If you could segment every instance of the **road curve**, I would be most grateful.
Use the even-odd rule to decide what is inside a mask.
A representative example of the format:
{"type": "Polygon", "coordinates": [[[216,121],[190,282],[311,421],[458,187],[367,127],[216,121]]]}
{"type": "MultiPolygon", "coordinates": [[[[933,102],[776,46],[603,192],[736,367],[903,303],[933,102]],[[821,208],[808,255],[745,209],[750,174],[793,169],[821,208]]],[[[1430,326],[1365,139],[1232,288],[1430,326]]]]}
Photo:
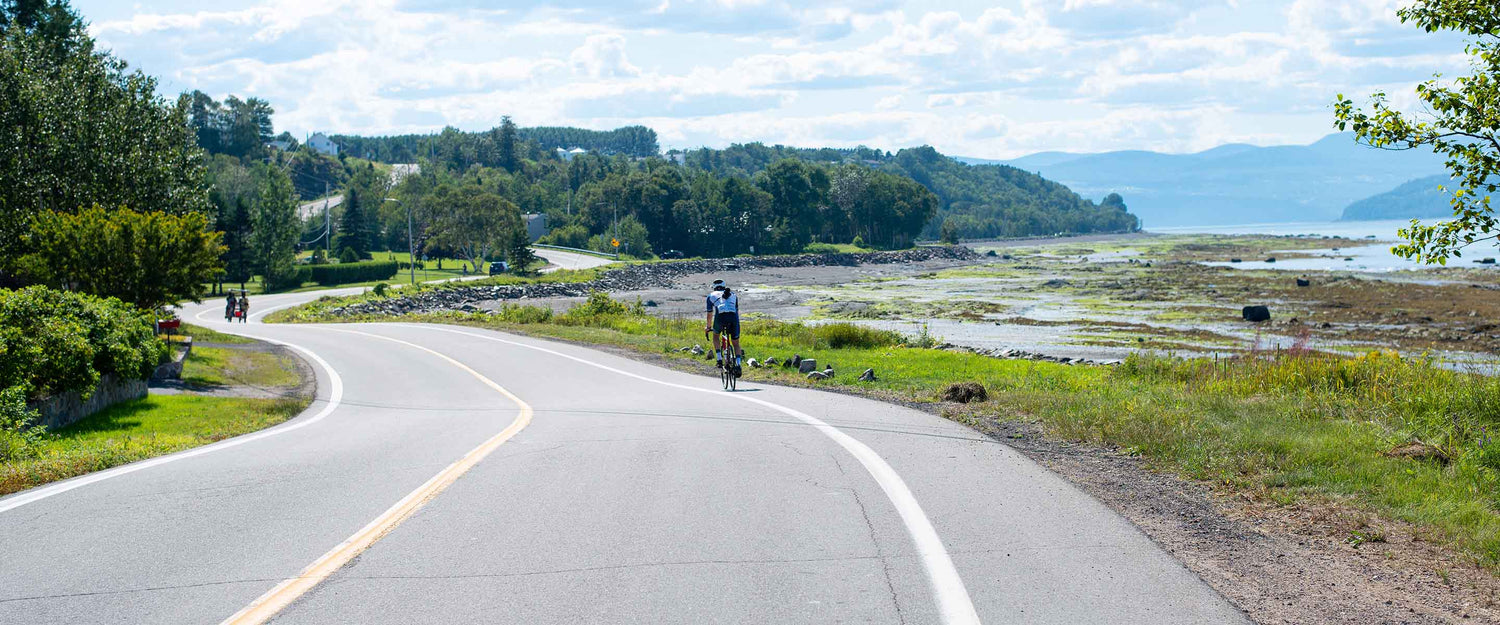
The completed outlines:
{"type": "MultiPolygon", "coordinates": [[[[818,391],[746,384],[734,395],[716,390],[717,380],[668,370],[586,348],[468,328],[406,324],[304,325],[223,324],[214,302],[186,309],[184,319],[293,345],[318,365],[319,398],[305,413],[282,426],[155,462],[0,498],[0,623],[215,623],[259,605],[286,623],[726,623],[1245,623],[1239,611],[1108,508],[1007,447],[943,418],[887,404],[818,391]]],[[[254,318],[320,293],[259,297],[254,318]]]]}
{"type": "Polygon", "coordinates": [[[586,254],[576,253],[543,248],[532,248],[534,253],[539,257],[548,261],[553,266],[542,271],[553,271],[561,269],[577,270],[603,266],[615,262],[614,260],[586,254]]]}

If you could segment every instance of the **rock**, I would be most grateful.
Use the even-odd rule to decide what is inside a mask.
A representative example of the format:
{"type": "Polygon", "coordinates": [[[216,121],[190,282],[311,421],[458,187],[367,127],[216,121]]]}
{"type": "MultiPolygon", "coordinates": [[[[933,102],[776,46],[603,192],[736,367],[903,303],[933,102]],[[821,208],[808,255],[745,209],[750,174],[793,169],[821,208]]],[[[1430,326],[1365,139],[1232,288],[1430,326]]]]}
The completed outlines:
{"type": "Polygon", "coordinates": [[[817,367],[816,360],[814,359],[801,359],[799,355],[799,362],[798,367],[799,373],[803,373],[803,374],[815,371],[817,367]]]}
{"type": "Polygon", "coordinates": [[[823,372],[817,371],[811,371],[807,373],[806,378],[810,380],[821,380],[828,379],[830,376],[823,372]]]}
{"type": "Polygon", "coordinates": [[[793,356],[791,360],[788,361],[788,366],[794,368],[799,368],[799,371],[801,366],[802,358],[799,354],[793,356]]]}
{"type": "Polygon", "coordinates": [[[949,385],[943,392],[942,397],[944,401],[963,403],[982,402],[988,399],[987,390],[981,385],[975,382],[966,382],[949,385]]]}
{"type": "Polygon", "coordinates": [[[761,363],[754,358],[750,358],[745,361],[751,368],[761,368],[761,363]]]}
{"type": "Polygon", "coordinates": [[[859,381],[867,382],[876,381],[876,376],[873,368],[869,368],[864,371],[858,378],[859,381]]]}
{"type": "Polygon", "coordinates": [[[1310,279],[1300,277],[1296,279],[1296,285],[1299,287],[1310,287],[1310,279]]]}
{"type": "Polygon", "coordinates": [[[1231,258],[1229,263],[1241,263],[1243,259],[1237,258],[1231,258]]]}
{"type": "Polygon", "coordinates": [[[835,372],[831,365],[828,365],[823,371],[824,375],[828,378],[832,379],[831,378],[835,377],[835,372]]]}
{"type": "Polygon", "coordinates": [[[999,254],[994,250],[988,250],[985,255],[988,257],[995,257],[999,254]]]}
{"type": "Polygon", "coordinates": [[[1004,260],[1013,260],[1013,255],[1009,254],[1005,254],[1000,257],[1004,260]]]}
{"type": "Polygon", "coordinates": [[[777,358],[773,357],[768,357],[763,364],[768,367],[775,366],[780,364],[777,358]]]}
{"type": "Polygon", "coordinates": [[[1040,285],[1043,288],[1060,288],[1069,286],[1070,284],[1067,280],[1054,278],[1045,282],[1040,285]]]}
{"type": "Polygon", "coordinates": [[[1331,323],[1327,322],[1323,322],[1318,326],[1322,329],[1330,329],[1333,327],[1331,323]]]}
{"type": "Polygon", "coordinates": [[[644,306],[653,308],[659,305],[655,300],[647,300],[644,302],[644,306]]]}
{"type": "Polygon", "coordinates": [[[1403,444],[1382,454],[1388,457],[1413,459],[1418,460],[1433,460],[1445,465],[1449,460],[1448,456],[1439,448],[1415,439],[1410,442],[1403,444]]]}
{"type": "Polygon", "coordinates": [[[1354,259],[1351,257],[1347,257],[1343,259],[1346,262],[1352,262],[1354,259]]]}
{"type": "Polygon", "coordinates": [[[695,355],[700,356],[706,354],[705,349],[698,345],[693,345],[689,351],[695,355]]]}
{"type": "Polygon", "coordinates": [[[1243,306],[1242,313],[1242,317],[1245,321],[1254,322],[1262,322],[1271,320],[1271,315],[1268,307],[1263,305],[1243,306]]]}
{"type": "Polygon", "coordinates": [[[1274,257],[1269,257],[1264,261],[1267,263],[1274,263],[1276,262],[1276,258],[1274,257]]]}

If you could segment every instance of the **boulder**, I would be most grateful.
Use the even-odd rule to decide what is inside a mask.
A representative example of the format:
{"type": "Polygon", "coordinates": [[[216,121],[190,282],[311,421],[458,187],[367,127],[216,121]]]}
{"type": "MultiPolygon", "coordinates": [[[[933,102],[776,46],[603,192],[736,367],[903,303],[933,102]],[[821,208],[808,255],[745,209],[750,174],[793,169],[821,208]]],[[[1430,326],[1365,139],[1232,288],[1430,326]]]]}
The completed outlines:
{"type": "Polygon", "coordinates": [[[654,300],[647,300],[643,303],[645,307],[658,307],[659,303],[654,300]]]}
{"type": "Polygon", "coordinates": [[[802,358],[799,354],[793,356],[789,362],[791,367],[800,369],[802,360],[802,358]]]}
{"type": "Polygon", "coordinates": [[[998,253],[994,250],[988,250],[985,255],[988,257],[996,257],[998,253]]]}
{"type": "Polygon", "coordinates": [[[689,350],[692,354],[700,356],[706,353],[704,349],[699,345],[693,345],[689,350]]]}
{"type": "Polygon", "coordinates": [[[832,378],[835,377],[835,372],[831,365],[829,365],[823,370],[823,374],[828,378],[832,378]]]}
{"type": "Polygon", "coordinates": [[[1061,279],[1052,279],[1045,282],[1040,285],[1043,288],[1060,288],[1069,286],[1070,284],[1067,280],[1061,279]]]}
{"type": "Polygon", "coordinates": [[[801,359],[799,355],[798,360],[798,368],[799,372],[804,374],[815,371],[817,368],[817,364],[815,359],[801,359]]]}
{"type": "Polygon", "coordinates": [[[807,373],[806,378],[809,380],[821,380],[828,379],[830,376],[823,372],[817,371],[811,371],[807,373]]]}
{"type": "Polygon", "coordinates": [[[750,358],[745,361],[751,368],[761,368],[761,363],[754,358],[750,358]]]}
{"type": "Polygon", "coordinates": [[[1274,263],[1276,262],[1276,258],[1274,257],[1269,257],[1264,261],[1267,263],[1274,263]]]}
{"type": "Polygon", "coordinates": [[[1271,314],[1268,307],[1263,305],[1243,306],[1242,313],[1242,317],[1245,321],[1254,322],[1262,322],[1271,320],[1271,314]]]}
{"type": "Polygon", "coordinates": [[[942,397],[944,401],[963,403],[982,402],[988,399],[987,390],[981,385],[975,382],[966,382],[949,385],[943,392],[942,397]]]}
{"type": "Polygon", "coordinates": [[[763,364],[768,367],[775,366],[780,364],[777,358],[773,357],[768,357],[763,364]]]}
{"type": "Polygon", "coordinates": [[[859,381],[867,382],[874,381],[877,379],[873,368],[869,368],[864,371],[859,377],[859,381]]]}
{"type": "Polygon", "coordinates": [[[1243,259],[1237,258],[1231,258],[1229,262],[1232,263],[1241,263],[1243,259]]]}
{"type": "Polygon", "coordinates": [[[1300,277],[1296,279],[1296,285],[1299,287],[1310,287],[1310,279],[1300,277]]]}

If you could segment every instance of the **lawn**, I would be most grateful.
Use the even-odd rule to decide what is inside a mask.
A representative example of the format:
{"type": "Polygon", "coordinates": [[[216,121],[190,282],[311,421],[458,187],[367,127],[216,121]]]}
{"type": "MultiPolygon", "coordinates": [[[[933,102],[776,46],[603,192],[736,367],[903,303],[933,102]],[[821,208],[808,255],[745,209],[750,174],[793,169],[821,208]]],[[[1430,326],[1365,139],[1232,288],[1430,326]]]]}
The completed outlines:
{"type": "MultiPolygon", "coordinates": [[[[1118,449],[1143,458],[1153,467],[1212,484],[1224,492],[1275,505],[1331,501],[1423,527],[1433,540],[1451,545],[1492,570],[1500,568],[1500,379],[1447,370],[1432,362],[1380,352],[1354,357],[1295,351],[1249,354],[1228,360],[1189,360],[1142,352],[1116,367],[1071,366],[1022,360],[999,360],[964,352],[930,349],[932,337],[914,339],[846,324],[806,325],[757,320],[745,324],[744,347],[751,358],[807,356],[836,368],[834,380],[812,383],[788,369],[745,369],[747,379],[806,386],[831,386],[880,398],[936,403],[950,383],[974,381],[990,390],[988,402],[946,406],[944,414],[959,421],[1020,420],[1040,424],[1051,437],[1118,449]],[[1392,451],[1402,448],[1426,450],[1426,458],[1404,457],[1392,451]],[[856,379],[865,368],[874,368],[879,381],[860,382],[856,379]]],[[[696,358],[677,349],[705,342],[699,321],[655,318],[601,295],[563,315],[549,309],[512,305],[495,315],[452,313],[417,316],[409,320],[462,324],[595,344],[613,345],[684,361],[696,358]]],[[[287,312],[288,320],[334,321],[313,310],[287,312]]]]}
{"type": "Polygon", "coordinates": [[[207,444],[281,423],[299,413],[308,403],[302,399],[255,399],[169,395],[156,396],[120,403],[68,427],[47,433],[45,440],[34,457],[0,463],[0,496],[51,482],[207,444]]]}
{"type": "Polygon", "coordinates": [[[184,364],[183,381],[196,386],[229,386],[242,385],[265,389],[273,387],[295,387],[301,381],[294,364],[288,360],[292,357],[269,352],[210,347],[195,347],[184,364]]]}

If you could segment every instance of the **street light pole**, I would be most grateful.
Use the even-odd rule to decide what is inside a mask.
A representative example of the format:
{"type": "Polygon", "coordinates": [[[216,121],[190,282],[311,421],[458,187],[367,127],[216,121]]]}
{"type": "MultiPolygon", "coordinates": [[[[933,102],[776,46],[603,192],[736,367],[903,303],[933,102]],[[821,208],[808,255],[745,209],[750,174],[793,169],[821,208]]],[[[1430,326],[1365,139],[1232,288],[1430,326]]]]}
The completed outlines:
{"type": "Polygon", "coordinates": [[[410,283],[415,286],[415,262],[412,212],[410,208],[405,206],[403,202],[395,198],[384,198],[388,202],[395,202],[404,209],[405,207],[408,217],[408,234],[410,283]]]}

